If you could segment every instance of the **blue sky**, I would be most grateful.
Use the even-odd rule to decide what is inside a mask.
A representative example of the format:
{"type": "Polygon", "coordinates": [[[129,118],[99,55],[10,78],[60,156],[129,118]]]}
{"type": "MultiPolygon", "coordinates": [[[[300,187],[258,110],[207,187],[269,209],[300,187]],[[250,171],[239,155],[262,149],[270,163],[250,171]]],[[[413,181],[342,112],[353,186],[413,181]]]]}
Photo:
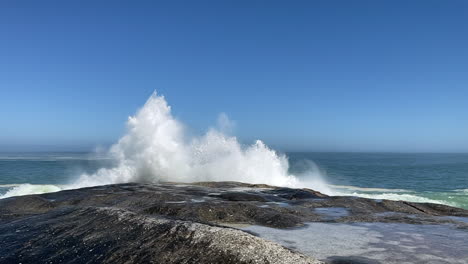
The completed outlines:
{"type": "Polygon", "coordinates": [[[219,113],[224,112],[237,123],[235,134],[246,143],[258,138],[284,151],[353,151],[468,152],[468,2],[462,1],[240,1],[0,1],[0,150],[83,150],[115,142],[124,132],[124,123],[146,100],[154,90],[165,95],[175,115],[197,133],[214,124],[219,113]]]}

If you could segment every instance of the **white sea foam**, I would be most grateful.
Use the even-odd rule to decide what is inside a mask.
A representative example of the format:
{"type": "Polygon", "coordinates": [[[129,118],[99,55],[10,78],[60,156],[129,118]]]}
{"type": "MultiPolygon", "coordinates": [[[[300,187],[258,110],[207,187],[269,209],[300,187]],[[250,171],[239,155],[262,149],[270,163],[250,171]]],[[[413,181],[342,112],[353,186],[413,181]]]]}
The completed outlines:
{"type": "MultiPolygon", "coordinates": [[[[218,128],[212,128],[204,135],[197,137],[187,137],[183,124],[174,118],[164,97],[154,93],[136,115],[129,118],[127,125],[127,132],[110,150],[111,156],[115,158],[118,165],[112,168],[103,168],[94,174],[84,174],[72,186],[77,187],[129,182],[147,182],[170,181],[184,182],[207,181],[237,181],[251,183],[263,183],[272,185],[297,187],[302,185],[296,176],[288,173],[289,164],[286,156],[278,153],[266,146],[262,141],[258,140],[252,145],[244,146],[239,143],[236,137],[223,133],[232,128],[232,124],[225,114],[220,115],[218,128]]],[[[307,172],[313,186],[309,187],[326,192],[330,190],[314,172],[307,172]]]]}
{"type": "Polygon", "coordinates": [[[14,196],[18,196],[32,194],[39,194],[52,192],[56,192],[62,190],[62,188],[56,185],[49,185],[29,184],[25,184],[13,185],[14,184],[8,186],[14,188],[9,189],[6,193],[0,196],[0,199],[14,196]]]}
{"type": "Polygon", "coordinates": [[[376,188],[370,188],[353,186],[345,185],[330,185],[332,184],[328,185],[333,189],[339,189],[355,191],[368,192],[395,192],[399,193],[404,192],[410,192],[410,190],[400,189],[396,189],[376,188]]]}
{"type": "Polygon", "coordinates": [[[399,200],[412,202],[427,203],[431,203],[442,204],[456,206],[458,205],[445,201],[437,200],[424,197],[413,194],[391,193],[383,193],[373,194],[353,192],[351,193],[342,193],[336,192],[335,195],[348,196],[355,196],[372,199],[381,199],[394,200],[398,201],[399,200]]]}
{"type": "Polygon", "coordinates": [[[117,183],[136,182],[157,182],[161,181],[184,182],[209,181],[237,181],[251,183],[261,183],[279,186],[300,187],[307,187],[331,195],[351,195],[377,199],[403,200],[417,202],[448,203],[444,201],[435,200],[411,194],[400,193],[405,190],[392,190],[372,188],[362,188],[351,186],[331,186],[326,183],[319,168],[312,161],[303,161],[295,171],[301,171],[295,175],[289,173],[289,163],[287,157],[267,147],[262,141],[258,140],[253,144],[245,146],[239,143],[236,137],[229,135],[233,128],[233,124],[224,113],[219,116],[217,128],[211,128],[204,135],[197,137],[189,137],[185,131],[183,124],[174,118],[171,113],[171,109],[164,98],[154,93],[137,113],[128,119],[127,126],[127,132],[103,157],[110,157],[115,160],[116,167],[109,168],[102,168],[93,174],[84,174],[71,184],[66,186],[24,184],[16,186],[3,186],[9,189],[1,198],[21,195],[60,191],[59,190],[117,183]],[[376,191],[381,193],[377,194],[367,193],[376,191]]]}
{"type": "Polygon", "coordinates": [[[185,131],[184,125],[172,116],[170,107],[163,96],[158,96],[155,92],[137,113],[128,119],[127,126],[127,133],[114,145],[109,150],[108,156],[115,160],[117,165],[111,168],[102,168],[93,174],[84,174],[71,184],[66,186],[42,185],[34,185],[28,184],[15,186],[0,198],[4,198],[13,196],[49,192],[58,190],[127,182],[157,182],[162,181],[185,182],[208,181],[237,181],[251,183],[262,183],[278,186],[301,187],[309,187],[331,195],[330,189],[322,178],[320,172],[314,163],[308,163],[309,168],[300,174],[302,182],[294,175],[288,173],[289,165],[287,157],[271,149],[258,139],[251,145],[243,145],[239,143],[236,137],[229,135],[234,126],[225,113],[220,114],[217,127],[209,129],[204,135],[196,137],[189,137],[185,131]]]}

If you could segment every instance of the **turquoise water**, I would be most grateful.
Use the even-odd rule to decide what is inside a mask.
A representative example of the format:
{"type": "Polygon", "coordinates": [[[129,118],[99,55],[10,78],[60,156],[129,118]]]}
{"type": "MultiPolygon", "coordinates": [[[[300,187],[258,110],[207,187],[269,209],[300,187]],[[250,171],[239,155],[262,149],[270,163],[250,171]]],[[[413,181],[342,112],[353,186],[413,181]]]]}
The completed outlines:
{"type": "Polygon", "coordinates": [[[304,159],[313,160],[323,172],[327,182],[340,192],[371,198],[415,201],[420,202],[437,202],[468,209],[468,154],[451,154],[429,153],[412,154],[396,153],[288,153],[292,169],[299,161],[304,159]]]}
{"type": "MultiPolygon", "coordinates": [[[[290,163],[290,172],[298,175],[304,168],[304,160],[312,160],[321,172],[321,179],[326,181],[335,194],[342,195],[354,195],[378,199],[406,200],[420,202],[436,202],[468,209],[468,154],[405,154],[383,153],[287,153],[290,163]]],[[[113,165],[112,160],[100,155],[85,153],[2,153],[0,157],[0,196],[21,184],[29,184],[44,191],[55,191],[54,186],[66,185],[84,173],[92,173],[103,167],[109,167],[113,165]]]]}

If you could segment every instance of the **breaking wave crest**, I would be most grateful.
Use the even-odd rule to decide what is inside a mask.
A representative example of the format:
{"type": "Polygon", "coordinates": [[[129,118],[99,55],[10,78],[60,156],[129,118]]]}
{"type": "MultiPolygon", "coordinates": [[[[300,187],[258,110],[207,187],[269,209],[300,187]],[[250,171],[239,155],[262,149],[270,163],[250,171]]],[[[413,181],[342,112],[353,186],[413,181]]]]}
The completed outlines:
{"type": "Polygon", "coordinates": [[[446,201],[442,201],[428,198],[413,194],[390,193],[371,194],[352,192],[354,193],[346,194],[348,195],[361,197],[365,198],[376,199],[396,200],[400,200],[412,202],[427,203],[432,203],[443,204],[452,205],[446,201]]]}
{"type": "Polygon", "coordinates": [[[133,182],[158,182],[162,181],[181,182],[214,181],[236,181],[250,183],[262,183],[276,186],[307,187],[329,195],[357,196],[375,199],[404,200],[406,201],[438,203],[468,208],[465,199],[467,190],[463,189],[453,193],[433,194],[416,193],[408,190],[398,189],[367,188],[339,185],[329,185],[323,178],[323,173],[313,162],[306,160],[295,165],[294,174],[290,171],[288,159],[284,154],[279,154],[259,140],[250,145],[241,145],[236,138],[225,132],[233,125],[225,114],[221,114],[216,128],[211,128],[203,136],[189,137],[185,131],[184,125],[172,116],[170,107],[163,96],[153,93],[141,109],[133,116],[128,118],[126,134],[109,150],[108,156],[115,161],[116,166],[100,168],[96,173],[80,175],[75,181],[68,185],[41,185],[25,184],[0,186],[4,191],[0,198],[22,195],[35,194],[100,185],[133,182]]]}
{"type": "Polygon", "coordinates": [[[71,186],[80,187],[129,182],[147,182],[170,181],[184,182],[207,181],[237,181],[251,183],[261,183],[282,186],[301,186],[296,176],[288,173],[289,164],[286,156],[278,153],[266,146],[262,141],[258,140],[252,145],[244,146],[239,143],[236,137],[228,135],[222,131],[231,124],[225,115],[221,115],[219,127],[209,129],[207,133],[199,137],[187,137],[183,124],[172,116],[170,107],[163,96],[158,96],[155,92],[136,114],[128,119],[127,126],[127,132],[110,150],[110,154],[117,162],[117,166],[112,168],[103,168],[92,174],[84,174],[71,186]]]}
{"type": "Polygon", "coordinates": [[[330,185],[332,189],[333,195],[340,196],[354,196],[379,200],[388,200],[405,201],[423,203],[429,203],[442,204],[457,207],[468,209],[468,201],[466,195],[463,190],[443,191],[433,192],[435,191],[425,191],[419,192],[411,190],[397,189],[371,188],[366,188],[354,186],[330,185]]]}
{"type": "Polygon", "coordinates": [[[0,199],[5,198],[16,196],[26,195],[33,194],[39,194],[52,192],[56,192],[62,190],[62,187],[55,185],[51,185],[29,184],[20,184],[16,185],[14,184],[10,184],[8,185],[4,185],[0,186],[1,187],[3,188],[8,187],[8,192],[7,190],[5,194],[1,195],[0,194],[0,199]]]}

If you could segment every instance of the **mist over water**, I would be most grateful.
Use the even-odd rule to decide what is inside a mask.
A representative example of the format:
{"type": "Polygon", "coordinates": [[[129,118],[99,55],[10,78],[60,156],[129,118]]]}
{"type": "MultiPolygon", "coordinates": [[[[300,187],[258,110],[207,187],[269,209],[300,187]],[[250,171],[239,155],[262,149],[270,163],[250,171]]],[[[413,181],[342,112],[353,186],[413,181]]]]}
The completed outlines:
{"type": "MultiPolygon", "coordinates": [[[[211,128],[204,135],[197,137],[189,137],[185,131],[184,125],[172,116],[170,107],[164,97],[154,93],[137,113],[128,119],[127,126],[127,133],[114,145],[110,149],[109,153],[117,162],[117,166],[110,168],[103,168],[92,174],[83,174],[71,185],[75,188],[89,186],[130,182],[151,182],[168,181],[185,182],[208,181],[237,181],[249,183],[261,183],[279,186],[304,187],[304,183],[299,181],[296,175],[289,174],[289,165],[287,157],[271,149],[258,139],[253,145],[242,146],[235,137],[224,133],[233,125],[224,113],[219,116],[217,128],[211,128]]],[[[301,172],[301,178],[310,180],[311,187],[319,191],[331,193],[317,170],[310,162],[307,169],[301,172]]]]}

